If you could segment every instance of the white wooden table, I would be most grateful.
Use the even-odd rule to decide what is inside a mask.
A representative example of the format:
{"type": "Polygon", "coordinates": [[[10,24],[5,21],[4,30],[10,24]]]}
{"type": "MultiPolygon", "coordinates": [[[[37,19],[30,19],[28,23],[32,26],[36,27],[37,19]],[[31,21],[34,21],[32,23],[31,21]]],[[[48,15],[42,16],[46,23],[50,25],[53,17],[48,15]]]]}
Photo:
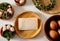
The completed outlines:
{"type": "MultiPolygon", "coordinates": [[[[12,39],[10,40],[13,41],[48,41],[48,40],[44,35],[44,29],[43,31],[45,21],[51,16],[53,15],[49,14],[45,14],[37,9],[34,5],[32,1],[33,0],[27,0],[27,3],[23,6],[21,7],[16,5],[14,1],[15,0],[0,0],[0,4],[2,2],[6,2],[10,3],[13,7],[15,12],[13,18],[9,20],[0,20],[0,27],[1,27],[6,24],[12,24],[14,27],[14,20],[16,16],[20,13],[24,11],[32,11],[38,13],[42,20],[43,25],[42,29],[40,33],[36,38],[30,39],[22,39],[22,38],[17,36],[17,35],[12,39]]],[[[6,39],[1,36],[0,37],[0,41],[8,41],[6,39]]]]}

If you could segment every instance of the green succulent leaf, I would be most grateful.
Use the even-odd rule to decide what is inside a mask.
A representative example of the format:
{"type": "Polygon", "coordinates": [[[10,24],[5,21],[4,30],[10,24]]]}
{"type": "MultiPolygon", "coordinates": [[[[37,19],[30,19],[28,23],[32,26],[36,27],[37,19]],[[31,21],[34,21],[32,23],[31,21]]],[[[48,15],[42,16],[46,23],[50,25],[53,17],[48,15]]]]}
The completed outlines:
{"type": "Polygon", "coordinates": [[[4,34],[4,37],[6,37],[8,41],[10,41],[10,39],[11,39],[13,35],[11,34],[14,34],[10,31],[6,31],[2,34],[4,34]]]}
{"type": "Polygon", "coordinates": [[[8,5],[7,3],[4,3],[0,4],[0,9],[5,10],[8,5]]]}
{"type": "Polygon", "coordinates": [[[10,14],[8,13],[10,12],[4,12],[2,15],[3,20],[4,19],[8,18],[10,14]]]}

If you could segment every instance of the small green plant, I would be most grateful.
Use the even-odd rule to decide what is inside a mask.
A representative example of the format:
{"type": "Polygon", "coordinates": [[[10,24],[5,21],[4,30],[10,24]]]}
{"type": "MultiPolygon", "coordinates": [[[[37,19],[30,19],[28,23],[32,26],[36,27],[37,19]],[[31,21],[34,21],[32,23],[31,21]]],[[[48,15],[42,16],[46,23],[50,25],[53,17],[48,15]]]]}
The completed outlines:
{"type": "Polygon", "coordinates": [[[7,3],[4,3],[0,4],[0,9],[5,10],[8,5],[7,3]]]}
{"type": "Polygon", "coordinates": [[[13,32],[7,30],[3,32],[3,36],[6,38],[7,38],[8,41],[10,41],[11,37],[12,39],[13,33],[13,32]]]}

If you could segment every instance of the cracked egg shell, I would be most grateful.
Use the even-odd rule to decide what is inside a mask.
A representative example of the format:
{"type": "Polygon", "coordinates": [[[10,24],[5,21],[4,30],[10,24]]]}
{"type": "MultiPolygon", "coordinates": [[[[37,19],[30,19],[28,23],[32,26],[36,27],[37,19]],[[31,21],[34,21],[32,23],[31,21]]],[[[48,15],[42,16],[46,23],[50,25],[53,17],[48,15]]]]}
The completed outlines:
{"type": "Polygon", "coordinates": [[[3,31],[7,30],[14,31],[14,27],[12,25],[8,24],[7,24],[3,26],[2,29],[3,31]]]}
{"type": "Polygon", "coordinates": [[[8,8],[7,11],[8,12],[11,14],[12,14],[12,9],[10,8],[8,8]]]}
{"type": "Polygon", "coordinates": [[[10,31],[14,32],[14,28],[12,27],[11,26],[10,31]]]}
{"type": "Polygon", "coordinates": [[[5,26],[4,25],[2,29],[3,31],[7,30],[7,27],[5,26]]]}

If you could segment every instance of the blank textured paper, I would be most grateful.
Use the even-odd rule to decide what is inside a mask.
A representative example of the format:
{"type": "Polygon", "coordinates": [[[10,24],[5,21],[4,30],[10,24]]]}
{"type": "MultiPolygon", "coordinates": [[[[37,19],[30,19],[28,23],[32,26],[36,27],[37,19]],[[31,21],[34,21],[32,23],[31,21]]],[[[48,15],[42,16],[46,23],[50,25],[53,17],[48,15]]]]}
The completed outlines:
{"type": "Polygon", "coordinates": [[[34,30],[38,29],[38,19],[36,18],[19,18],[18,20],[19,26],[18,24],[19,30],[34,30]]]}

